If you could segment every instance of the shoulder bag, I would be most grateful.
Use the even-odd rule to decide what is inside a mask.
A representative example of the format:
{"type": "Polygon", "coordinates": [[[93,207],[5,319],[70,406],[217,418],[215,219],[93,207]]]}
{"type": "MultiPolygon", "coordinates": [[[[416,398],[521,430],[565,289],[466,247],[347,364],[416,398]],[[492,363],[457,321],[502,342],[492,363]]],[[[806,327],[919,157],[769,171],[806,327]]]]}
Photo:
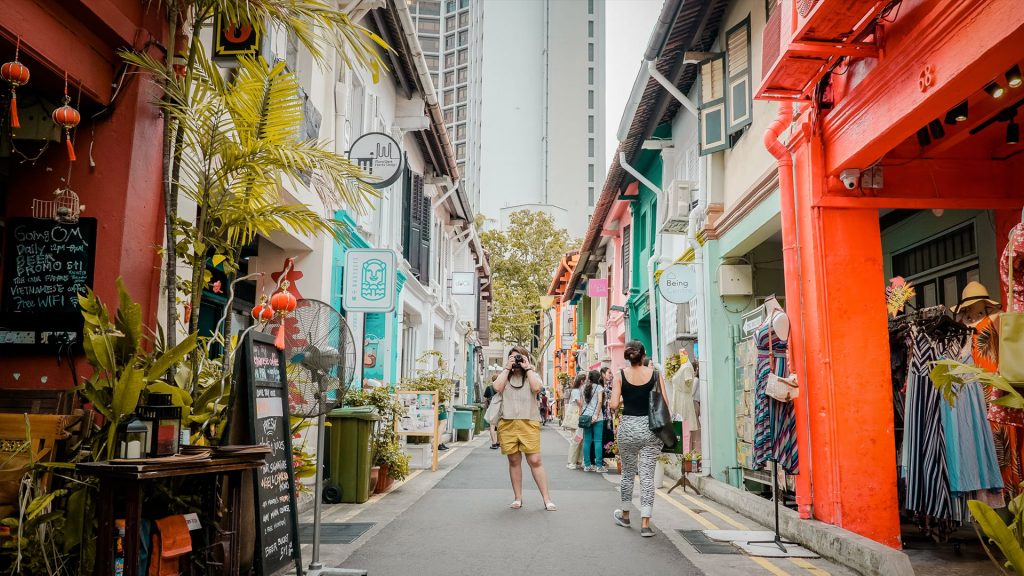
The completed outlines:
{"type": "Polygon", "coordinates": [[[769,372],[765,392],[766,395],[780,402],[790,402],[799,396],[799,387],[796,374],[791,374],[787,377],[778,376],[775,371],[775,355],[774,350],[772,324],[774,316],[769,319],[769,341],[768,343],[770,355],[769,372]]]}
{"type": "Polygon", "coordinates": [[[490,402],[484,414],[484,420],[490,424],[496,425],[501,416],[502,410],[502,394],[496,393],[491,398],[490,402]]]}
{"type": "Polygon", "coordinates": [[[673,428],[671,413],[662,393],[660,376],[656,369],[652,377],[655,381],[650,393],[648,420],[650,430],[656,434],[663,444],[664,448],[673,448],[678,441],[673,428]]]}
{"type": "Polygon", "coordinates": [[[1006,279],[1007,302],[1006,311],[999,315],[999,360],[998,369],[1000,374],[1016,387],[1024,386],[1024,311],[1015,310],[1015,293],[1021,289],[1017,286],[1013,263],[1013,254],[1017,247],[1018,233],[1013,233],[1006,248],[1008,263],[1008,271],[1006,279]]]}
{"type": "MultiPolygon", "coordinates": [[[[594,424],[593,417],[596,409],[595,404],[595,400],[598,396],[600,392],[595,388],[592,392],[593,395],[578,418],[578,428],[588,429],[594,424]]],[[[581,390],[581,396],[584,394],[581,390]]]]}

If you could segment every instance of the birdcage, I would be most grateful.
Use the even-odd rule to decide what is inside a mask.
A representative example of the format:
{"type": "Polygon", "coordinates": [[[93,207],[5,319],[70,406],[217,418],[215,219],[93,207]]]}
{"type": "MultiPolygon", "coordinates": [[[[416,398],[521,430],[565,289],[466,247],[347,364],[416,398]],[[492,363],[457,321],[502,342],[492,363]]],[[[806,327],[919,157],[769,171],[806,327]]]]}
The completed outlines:
{"type": "Polygon", "coordinates": [[[85,205],[80,204],[78,195],[69,188],[60,188],[54,191],[54,200],[33,199],[32,214],[35,219],[52,219],[60,223],[71,224],[77,222],[79,216],[85,209],[85,205]]]}

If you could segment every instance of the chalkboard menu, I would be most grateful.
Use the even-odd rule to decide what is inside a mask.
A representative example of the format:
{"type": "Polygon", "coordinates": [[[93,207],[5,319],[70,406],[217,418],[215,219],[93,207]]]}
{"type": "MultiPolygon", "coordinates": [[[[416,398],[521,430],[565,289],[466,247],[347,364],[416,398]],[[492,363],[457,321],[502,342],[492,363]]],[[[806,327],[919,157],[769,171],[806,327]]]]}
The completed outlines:
{"type": "Polygon", "coordinates": [[[60,351],[70,344],[73,350],[80,350],[83,322],[76,296],[92,286],[95,258],[97,221],[93,218],[83,218],[73,224],[65,224],[54,221],[25,218],[12,218],[6,221],[4,255],[2,260],[3,280],[0,295],[0,355],[11,355],[48,351],[60,351]]]}
{"type": "Polygon", "coordinates": [[[4,266],[2,312],[55,313],[80,314],[76,296],[92,286],[96,243],[96,218],[80,218],[75,224],[65,224],[54,221],[28,218],[13,218],[8,220],[4,266]]]}
{"type": "Polygon", "coordinates": [[[271,336],[250,332],[244,343],[243,369],[238,372],[245,379],[238,391],[248,396],[249,403],[252,443],[269,446],[271,450],[263,467],[254,474],[256,503],[256,554],[258,573],[266,575],[277,574],[294,566],[301,575],[294,476],[292,465],[288,396],[288,389],[283,352],[276,348],[271,336]]]}

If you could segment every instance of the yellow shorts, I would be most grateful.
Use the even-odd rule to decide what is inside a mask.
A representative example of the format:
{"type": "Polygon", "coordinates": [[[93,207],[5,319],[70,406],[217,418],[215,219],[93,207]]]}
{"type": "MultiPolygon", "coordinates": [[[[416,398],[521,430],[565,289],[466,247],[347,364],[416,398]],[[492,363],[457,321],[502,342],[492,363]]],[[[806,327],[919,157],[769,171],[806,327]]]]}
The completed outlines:
{"type": "Polygon", "coordinates": [[[520,452],[526,454],[540,453],[540,434],[541,426],[540,422],[529,420],[503,420],[499,421],[497,428],[498,436],[502,454],[508,455],[520,452]]]}

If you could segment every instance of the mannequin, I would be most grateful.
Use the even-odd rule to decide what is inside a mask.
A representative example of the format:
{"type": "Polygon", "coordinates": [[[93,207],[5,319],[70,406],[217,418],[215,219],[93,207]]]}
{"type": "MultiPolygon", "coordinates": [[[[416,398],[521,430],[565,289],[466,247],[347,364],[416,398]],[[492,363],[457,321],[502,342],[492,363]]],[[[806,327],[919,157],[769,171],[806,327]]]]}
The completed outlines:
{"type": "Polygon", "coordinates": [[[755,407],[754,468],[760,468],[769,461],[776,462],[790,474],[798,474],[798,458],[795,439],[795,414],[792,402],[778,402],[765,394],[768,372],[773,371],[780,376],[788,376],[788,340],[790,333],[790,322],[787,314],[773,294],[765,300],[765,319],[755,331],[755,341],[758,349],[757,382],[754,401],[755,407]]]}
{"type": "Polygon", "coordinates": [[[680,367],[671,378],[672,393],[671,406],[672,412],[681,420],[686,420],[689,424],[690,431],[700,430],[699,421],[694,405],[694,390],[695,378],[693,366],[685,350],[679,350],[680,367]]]}
{"type": "Polygon", "coordinates": [[[772,330],[779,339],[784,341],[788,341],[790,325],[788,316],[774,295],[770,295],[764,303],[766,315],[766,320],[772,320],[772,330]]]}

